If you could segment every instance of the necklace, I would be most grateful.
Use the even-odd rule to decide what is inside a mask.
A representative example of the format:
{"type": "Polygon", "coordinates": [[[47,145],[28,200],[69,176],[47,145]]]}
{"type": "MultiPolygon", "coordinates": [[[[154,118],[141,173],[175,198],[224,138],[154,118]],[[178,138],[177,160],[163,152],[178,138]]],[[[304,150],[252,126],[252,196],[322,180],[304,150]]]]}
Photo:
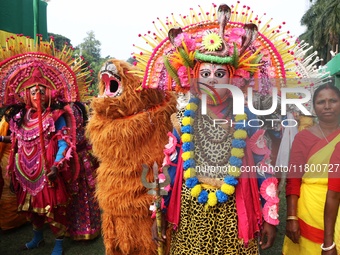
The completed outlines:
{"type": "MultiPolygon", "coordinates": [[[[319,125],[318,123],[319,129],[321,132],[323,136],[327,142],[329,145],[330,143],[324,134],[320,125],[320,123],[319,125]]],[[[331,145],[334,147],[335,147],[332,143],[331,145]]],[[[339,126],[339,124],[337,127],[338,130],[339,126]]]]}
{"type": "MultiPolygon", "coordinates": [[[[27,120],[31,122],[35,122],[38,121],[38,117],[34,118],[31,118],[32,114],[31,111],[32,113],[32,108],[30,108],[27,112],[27,120]]],[[[42,118],[46,117],[45,116],[46,110],[45,108],[44,111],[42,113],[42,118]]]]}
{"type": "Polygon", "coordinates": [[[242,125],[238,122],[247,119],[247,115],[236,115],[235,118],[236,123],[235,128],[236,130],[233,134],[234,138],[232,144],[231,156],[229,159],[229,165],[232,167],[228,169],[228,174],[224,179],[224,183],[221,188],[216,191],[217,192],[212,191],[209,193],[199,181],[196,176],[195,167],[196,167],[193,142],[194,140],[194,119],[200,100],[197,98],[192,98],[186,108],[182,122],[183,126],[181,139],[183,143],[182,148],[183,169],[185,170],[184,177],[186,180],[187,187],[191,189],[191,196],[197,198],[198,202],[205,204],[205,209],[214,206],[218,203],[222,203],[227,202],[230,195],[234,194],[236,186],[238,182],[235,177],[238,177],[241,173],[240,168],[243,162],[242,159],[244,156],[244,148],[246,144],[244,140],[247,138],[247,133],[242,125]]]}

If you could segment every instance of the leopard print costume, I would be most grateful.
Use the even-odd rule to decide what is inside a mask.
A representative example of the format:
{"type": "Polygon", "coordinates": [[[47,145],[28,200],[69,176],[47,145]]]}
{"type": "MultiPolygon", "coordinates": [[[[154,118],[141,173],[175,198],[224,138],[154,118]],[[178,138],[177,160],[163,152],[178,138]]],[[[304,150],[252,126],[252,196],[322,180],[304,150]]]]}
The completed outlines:
{"type": "MultiPolygon", "coordinates": [[[[247,249],[238,236],[238,223],[235,198],[235,194],[231,195],[226,203],[219,203],[205,212],[205,205],[198,203],[197,198],[191,197],[190,190],[183,181],[181,197],[181,208],[179,225],[177,231],[173,231],[171,239],[170,254],[175,255],[180,255],[184,254],[189,255],[228,254],[255,255],[259,253],[257,239],[250,240],[247,249]]],[[[228,162],[230,155],[233,129],[219,126],[213,127],[212,123],[212,119],[208,114],[205,118],[199,115],[198,110],[195,119],[195,137],[200,139],[200,146],[197,146],[197,141],[195,141],[195,157],[196,165],[204,166],[218,163],[224,161],[228,162]]],[[[222,180],[227,173],[211,173],[205,172],[195,173],[198,175],[222,180]]],[[[183,111],[177,114],[178,120],[182,125],[183,111]]],[[[207,192],[212,192],[217,191],[209,188],[207,192]]],[[[213,113],[207,112],[211,115],[213,113]]]]}
{"type": "MultiPolygon", "coordinates": [[[[191,190],[183,183],[182,187],[180,220],[179,225],[177,230],[172,232],[170,251],[170,255],[212,255],[257,255],[259,251],[256,239],[249,240],[247,249],[238,238],[238,223],[235,199],[235,195],[231,195],[226,203],[219,203],[208,211],[204,210],[204,204],[198,203],[197,198],[192,197],[190,193],[191,190]]],[[[208,188],[208,192],[215,191],[208,188]]]]}
{"type": "Polygon", "coordinates": [[[224,180],[224,178],[227,174],[227,168],[229,164],[230,153],[232,148],[233,132],[234,130],[227,125],[224,126],[224,128],[219,125],[213,126],[213,118],[209,115],[213,115],[209,108],[208,115],[204,116],[200,114],[199,109],[197,112],[194,123],[195,136],[194,140],[195,148],[195,159],[197,170],[196,175],[199,177],[208,177],[221,180],[224,180]],[[217,166],[214,171],[208,168],[211,166],[217,166]],[[225,167],[223,172],[221,167],[225,167]],[[203,170],[199,171],[198,169],[203,170]]]}

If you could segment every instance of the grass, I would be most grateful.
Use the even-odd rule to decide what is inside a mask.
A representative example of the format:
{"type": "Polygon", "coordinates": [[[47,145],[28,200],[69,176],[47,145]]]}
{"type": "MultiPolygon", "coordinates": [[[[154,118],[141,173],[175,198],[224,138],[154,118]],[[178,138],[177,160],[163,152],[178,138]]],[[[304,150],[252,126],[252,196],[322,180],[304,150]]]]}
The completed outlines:
{"type": "MultiPolygon", "coordinates": [[[[32,255],[51,254],[54,246],[54,236],[46,223],[44,227],[44,238],[46,243],[44,247],[27,251],[20,251],[19,247],[33,238],[33,232],[31,223],[27,223],[22,226],[11,233],[4,235],[0,235],[0,255],[32,255]]],[[[105,255],[105,248],[103,244],[103,240],[101,236],[98,236],[95,240],[83,242],[79,241],[74,241],[69,238],[65,238],[63,246],[66,254],[73,255],[105,255]]],[[[266,250],[260,250],[260,255],[281,255],[282,251],[283,241],[285,234],[286,220],[285,222],[286,214],[286,210],[285,191],[280,194],[280,208],[279,214],[280,224],[277,229],[277,236],[273,248],[266,250]]]]}

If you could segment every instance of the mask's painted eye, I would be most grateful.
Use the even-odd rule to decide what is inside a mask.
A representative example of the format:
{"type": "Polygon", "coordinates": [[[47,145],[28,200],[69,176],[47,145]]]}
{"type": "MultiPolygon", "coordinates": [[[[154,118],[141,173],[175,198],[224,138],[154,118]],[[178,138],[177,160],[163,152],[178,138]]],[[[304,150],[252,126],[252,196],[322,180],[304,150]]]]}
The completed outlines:
{"type": "Polygon", "coordinates": [[[40,90],[41,95],[44,96],[45,95],[45,91],[44,90],[40,90]]]}
{"type": "Polygon", "coordinates": [[[36,94],[36,90],[34,89],[30,91],[32,96],[35,96],[36,94]]]}
{"type": "Polygon", "coordinates": [[[217,78],[223,78],[225,75],[225,73],[220,71],[218,72],[216,72],[215,75],[217,78]]]}
{"type": "Polygon", "coordinates": [[[211,73],[207,71],[203,71],[202,73],[201,71],[201,76],[204,78],[208,78],[209,77],[211,73]]]}

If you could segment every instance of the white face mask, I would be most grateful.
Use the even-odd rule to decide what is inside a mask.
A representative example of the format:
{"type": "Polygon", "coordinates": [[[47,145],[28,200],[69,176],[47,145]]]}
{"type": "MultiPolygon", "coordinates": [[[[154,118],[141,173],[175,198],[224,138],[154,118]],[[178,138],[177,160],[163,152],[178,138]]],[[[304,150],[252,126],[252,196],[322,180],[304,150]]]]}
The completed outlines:
{"type": "Polygon", "coordinates": [[[30,89],[30,91],[31,103],[34,108],[37,108],[37,102],[38,98],[37,96],[39,92],[40,94],[40,100],[42,105],[44,104],[45,100],[46,92],[46,88],[43,86],[39,86],[39,89],[37,90],[36,86],[35,86],[30,89]]]}

